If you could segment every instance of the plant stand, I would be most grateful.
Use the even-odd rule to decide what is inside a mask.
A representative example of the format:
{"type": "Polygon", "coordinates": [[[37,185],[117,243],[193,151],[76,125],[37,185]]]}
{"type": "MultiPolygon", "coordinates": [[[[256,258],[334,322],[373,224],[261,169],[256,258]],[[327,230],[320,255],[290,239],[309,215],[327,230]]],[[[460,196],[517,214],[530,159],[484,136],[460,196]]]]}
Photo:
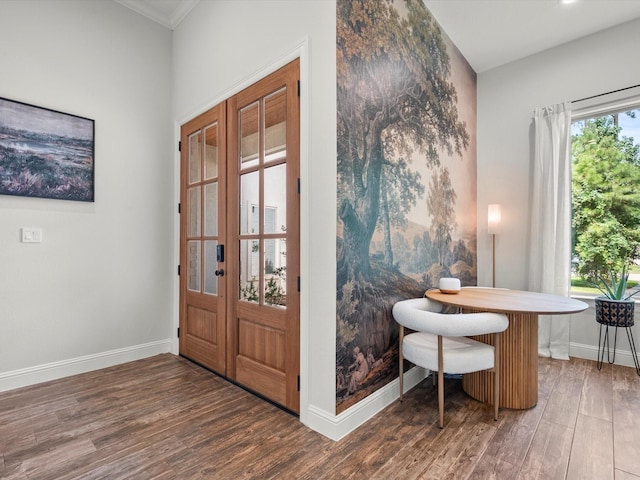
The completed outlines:
{"type": "Polygon", "coordinates": [[[600,370],[603,364],[605,345],[607,352],[607,361],[612,365],[615,361],[615,357],[617,342],[618,327],[625,327],[637,374],[640,376],[640,365],[634,340],[631,328],[634,324],[634,311],[635,301],[629,301],[612,300],[604,298],[595,298],[596,316],[596,320],[600,325],[597,368],[600,370]],[[615,328],[614,339],[613,355],[611,355],[609,337],[609,327],[615,328]],[[605,330],[603,336],[603,326],[605,330]]]}

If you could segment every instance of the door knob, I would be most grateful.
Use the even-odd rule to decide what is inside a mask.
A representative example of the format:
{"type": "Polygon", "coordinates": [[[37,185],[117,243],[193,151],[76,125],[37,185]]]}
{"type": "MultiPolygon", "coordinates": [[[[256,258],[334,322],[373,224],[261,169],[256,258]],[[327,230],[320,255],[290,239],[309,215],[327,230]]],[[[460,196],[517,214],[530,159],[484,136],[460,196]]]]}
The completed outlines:
{"type": "Polygon", "coordinates": [[[216,276],[224,276],[224,269],[219,269],[221,270],[215,270],[215,272],[214,272],[216,276]]]}

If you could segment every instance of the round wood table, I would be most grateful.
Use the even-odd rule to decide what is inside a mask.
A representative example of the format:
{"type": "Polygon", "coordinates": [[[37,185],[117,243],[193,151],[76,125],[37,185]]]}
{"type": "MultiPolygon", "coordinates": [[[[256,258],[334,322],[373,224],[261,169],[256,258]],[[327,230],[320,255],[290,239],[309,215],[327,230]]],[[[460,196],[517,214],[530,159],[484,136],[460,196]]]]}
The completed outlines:
{"type": "MultiPolygon", "coordinates": [[[[506,313],[510,325],[502,334],[500,359],[499,364],[501,384],[499,400],[500,407],[515,409],[526,409],[536,406],[538,398],[538,314],[553,315],[577,313],[584,310],[589,306],[585,303],[571,298],[554,295],[523,291],[494,288],[465,287],[457,294],[445,294],[436,289],[427,292],[427,297],[447,305],[460,307],[464,313],[479,312],[491,312],[506,313]]],[[[493,396],[493,375],[487,370],[464,375],[462,385],[466,393],[480,401],[491,403],[493,396]]],[[[477,340],[493,345],[493,334],[471,337],[477,340]]]]}

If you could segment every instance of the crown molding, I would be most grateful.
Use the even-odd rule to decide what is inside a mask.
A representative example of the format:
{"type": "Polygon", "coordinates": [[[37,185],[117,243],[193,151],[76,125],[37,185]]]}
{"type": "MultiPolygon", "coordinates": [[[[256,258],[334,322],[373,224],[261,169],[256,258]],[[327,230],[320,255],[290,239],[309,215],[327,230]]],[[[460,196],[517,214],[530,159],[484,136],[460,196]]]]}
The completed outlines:
{"type": "Polygon", "coordinates": [[[201,0],[174,0],[173,7],[169,12],[166,7],[167,3],[164,3],[165,8],[160,8],[158,3],[155,3],[151,0],[113,0],[118,3],[136,12],[169,29],[174,30],[179,24],[195,6],[201,0]]]}

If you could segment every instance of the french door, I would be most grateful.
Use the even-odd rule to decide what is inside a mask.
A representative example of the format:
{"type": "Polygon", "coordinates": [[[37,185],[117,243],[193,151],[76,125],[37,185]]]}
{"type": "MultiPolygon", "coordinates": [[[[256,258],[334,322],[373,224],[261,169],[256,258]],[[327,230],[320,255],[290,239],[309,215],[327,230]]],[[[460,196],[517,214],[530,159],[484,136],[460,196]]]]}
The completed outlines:
{"type": "Polygon", "coordinates": [[[181,132],[182,156],[181,204],[186,206],[181,213],[181,264],[187,267],[181,275],[180,330],[180,353],[198,362],[295,412],[299,411],[299,101],[298,93],[299,61],[296,60],[184,125],[181,132]]]}
{"type": "Polygon", "coordinates": [[[180,287],[180,332],[179,345],[180,353],[213,370],[224,374],[226,353],[226,283],[223,279],[224,263],[218,256],[225,242],[226,194],[226,105],[222,103],[182,126],[181,131],[181,195],[180,287]]]}

